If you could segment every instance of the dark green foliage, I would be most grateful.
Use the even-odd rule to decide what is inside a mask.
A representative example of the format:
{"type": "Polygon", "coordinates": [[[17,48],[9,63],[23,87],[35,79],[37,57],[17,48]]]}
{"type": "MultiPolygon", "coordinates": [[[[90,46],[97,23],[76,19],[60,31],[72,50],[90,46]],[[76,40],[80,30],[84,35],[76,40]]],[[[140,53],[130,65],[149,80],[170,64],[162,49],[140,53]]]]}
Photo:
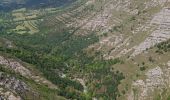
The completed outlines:
{"type": "Polygon", "coordinates": [[[146,67],[144,66],[142,67],[140,67],[140,71],[142,71],[146,70],[146,67]]]}
{"type": "Polygon", "coordinates": [[[121,63],[122,61],[118,59],[114,59],[116,60],[110,60],[96,61],[88,65],[87,69],[91,69],[87,71],[91,71],[89,72],[94,73],[89,76],[93,79],[91,81],[95,82],[95,86],[91,88],[89,89],[92,89],[93,92],[93,88],[97,91],[96,92],[94,95],[97,97],[101,97],[104,98],[108,100],[116,100],[116,99],[118,96],[119,95],[118,86],[119,85],[121,80],[125,78],[121,72],[117,71],[116,72],[111,70],[111,65],[118,64],[116,63],[121,63]]]}
{"type": "Polygon", "coordinates": [[[156,45],[157,49],[156,51],[157,53],[162,54],[166,52],[169,52],[170,50],[170,40],[168,40],[168,41],[160,43],[156,45]]]}
{"type": "Polygon", "coordinates": [[[69,99],[83,100],[86,100],[86,97],[79,92],[74,90],[75,89],[70,88],[66,88],[68,89],[62,90],[60,91],[59,94],[60,95],[65,97],[69,99]]]}
{"type": "Polygon", "coordinates": [[[0,11],[11,11],[15,9],[23,8],[24,7],[29,9],[38,8],[36,9],[51,7],[60,7],[71,4],[72,3],[77,1],[75,0],[37,0],[39,1],[31,0],[21,0],[23,1],[17,0],[1,0],[0,5],[0,11]]]}
{"type": "MultiPolygon", "coordinates": [[[[21,59],[21,60],[31,64],[36,65],[39,70],[44,73],[44,76],[52,82],[57,85],[58,85],[64,92],[67,87],[72,87],[77,90],[82,91],[83,91],[83,87],[82,86],[79,82],[73,81],[68,78],[61,78],[59,75],[59,73],[65,73],[69,70],[65,64],[63,63],[66,62],[70,57],[74,56],[74,53],[79,52],[84,48],[86,47],[95,40],[96,42],[96,40],[92,38],[94,40],[87,40],[88,36],[87,38],[79,37],[69,40],[68,38],[67,35],[62,35],[58,37],[58,36],[55,38],[49,38],[52,36],[45,38],[41,36],[38,37],[37,35],[33,36],[25,35],[17,35],[10,34],[12,35],[8,35],[8,39],[15,41],[18,40],[16,43],[16,45],[21,48],[17,48],[11,49],[1,47],[0,50],[0,51],[11,54],[12,55],[16,57],[21,59]],[[21,42],[23,38],[26,41],[21,42]],[[66,37],[67,37],[67,39],[65,40],[62,39],[66,37]],[[61,49],[60,50],[60,51],[55,49],[57,48],[61,49]],[[56,40],[56,44],[59,44],[56,47],[55,42],[56,40]],[[52,49],[52,44],[54,47],[52,49]],[[65,42],[66,40],[69,42],[65,42]],[[46,43],[43,42],[46,41],[46,43]],[[73,47],[70,46],[73,45],[73,47]],[[25,39],[26,38],[27,36],[27,39],[25,39]],[[53,49],[54,48],[54,50],[51,50],[53,49]]],[[[66,95],[65,95],[68,99],[70,97],[67,97],[70,94],[66,95]]]]}
{"type": "MultiPolygon", "coordinates": [[[[120,83],[120,81],[125,78],[124,77],[122,73],[118,72],[111,71],[111,65],[117,64],[118,63],[122,63],[122,61],[118,59],[112,60],[101,60],[103,59],[96,60],[92,57],[87,57],[85,53],[82,52],[82,49],[85,48],[92,43],[96,41],[95,36],[93,39],[93,36],[88,36],[92,39],[91,40],[87,39],[89,37],[74,37],[66,40],[60,44],[56,45],[54,49],[53,46],[54,44],[51,39],[51,45],[49,41],[49,43],[39,42],[42,40],[48,41],[47,40],[40,36],[35,36],[35,41],[30,35],[30,39],[27,35],[23,36],[18,36],[23,38],[20,39],[18,38],[14,36],[13,40],[16,38],[17,40],[21,40],[25,38],[25,37],[29,38],[25,41],[16,43],[16,45],[20,48],[15,48],[11,49],[0,47],[0,51],[10,54],[28,63],[35,65],[43,73],[46,78],[55,84],[60,87],[59,95],[63,96],[69,99],[73,99],[82,100],[86,98],[82,95],[83,87],[79,82],[73,81],[68,78],[61,78],[59,74],[60,73],[74,73],[70,76],[73,77],[77,74],[86,74],[87,78],[89,77],[88,81],[87,79],[89,85],[92,86],[91,81],[96,83],[96,81],[102,81],[98,83],[100,86],[96,86],[92,88],[89,87],[89,92],[93,92],[95,96],[109,99],[110,98],[114,98],[115,100],[119,93],[118,88],[117,88],[120,83]],[[100,90],[101,86],[103,86],[106,88],[106,93],[102,93],[94,92],[94,91],[93,89],[100,90]],[[68,91],[68,88],[70,88],[72,87],[71,91],[68,91]],[[42,44],[38,44],[40,43],[44,43],[44,45],[42,44]],[[77,66],[75,67],[72,66],[77,66]],[[92,74],[89,73],[94,73],[92,74]],[[77,91],[82,91],[80,92],[77,91]]],[[[62,42],[58,40],[57,42],[62,42]]]]}
{"type": "MultiPolygon", "coordinates": [[[[112,65],[119,63],[124,63],[120,59],[108,60],[104,60],[100,57],[100,52],[96,53],[95,57],[88,57],[83,50],[92,44],[98,41],[98,37],[93,34],[88,35],[84,36],[77,36],[72,33],[68,32],[68,29],[63,28],[62,30],[58,31],[52,31],[51,26],[47,27],[41,25],[42,29],[39,33],[31,35],[29,34],[24,34],[22,35],[13,33],[5,34],[5,32],[0,34],[0,36],[9,40],[13,41],[17,48],[12,48],[0,47],[0,51],[3,53],[6,53],[18,58],[25,62],[29,63],[36,66],[36,68],[40,70],[48,80],[57,85],[59,88],[58,94],[68,99],[85,100],[89,98],[95,97],[100,98],[98,97],[108,100],[115,100],[120,94],[118,90],[118,85],[120,84],[121,80],[125,78],[121,72],[112,69],[112,65]],[[83,93],[83,86],[77,81],[72,80],[78,77],[79,78],[86,79],[87,84],[88,88],[88,97],[83,93]],[[62,72],[68,76],[66,77],[61,77],[62,72]]],[[[117,31],[121,30],[122,26],[118,26],[113,29],[117,31]]]]}
{"type": "Polygon", "coordinates": [[[145,65],[145,62],[142,62],[142,65],[145,65]]]}

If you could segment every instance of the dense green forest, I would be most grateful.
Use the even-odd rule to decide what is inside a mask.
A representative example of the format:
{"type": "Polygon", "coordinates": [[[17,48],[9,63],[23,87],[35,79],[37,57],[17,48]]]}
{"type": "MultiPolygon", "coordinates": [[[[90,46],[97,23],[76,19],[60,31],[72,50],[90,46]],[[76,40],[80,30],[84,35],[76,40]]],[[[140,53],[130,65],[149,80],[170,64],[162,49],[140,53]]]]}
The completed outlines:
{"type": "MultiPolygon", "coordinates": [[[[8,19],[12,19],[10,13],[1,12],[1,18],[4,19],[0,24],[0,31],[1,29],[0,35],[1,39],[11,40],[14,46],[14,47],[10,48],[6,45],[0,45],[0,52],[4,54],[10,55],[11,57],[15,57],[27,63],[34,65],[38,70],[42,72],[45,77],[53,83],[59,87],[59,90],[55,92],[59,95],[69,99],[84,100],[91,100],[93,96],[99,98],[101,97],[107,100],[115,100],[120,94],[118,90],[118,85],[120,84],[121,80],[125,78],[122,73],[113,69],[112,66],[118,63],[124,63],[120,59],[104,60],[100,54],[100,52],[96,52],[95,56],[88,56],[84,49],[90,45],[95,43],[99,41],[99,38],[92,33],[86,36],[82,36],[74,35],[74,31],[69,33],[69,29],[63,27],[63,29],[59,29],[55,30],[56,27],[51,26],[45,23],[47,22],[49,17],[43,22],[39,24],[39,29],[41,29],[39,33],[33,34],[19,34],[14,31],[10,31],[11,28],[16,27],[16,23],[8,19]],[[83,92],[84,88],[82,84],[78,81],[76,81],[76,77],[77,78],[85,79],[85,83],[88,92],[83,92]],[[64,77],[60,76],[63,74],[66,76],[64,77]]],[[[49,90],[52,91],[54,90],[49,90]]]]}
{"type": "Polygon", "coordinates": [[[15,41],[16,48],[11,48],[13,49],[2,47],[1,46],[0,51],[4,53],[10,54],[15,57],[16,57],[28,63],[35,65],[42,72],[43,72],[45,77],[61,88],[59,95],[64,96],[68,98],[73,98],[80,99],[85,98],[83,94],[82,95],[83,87],[79,82],[73,81],[68,78],[63,78],[59,76],[59,73],[64,73],[73,78],[77,75],[81,75],[83,78],[83,75],[87,73],[86,78],[92,78],[87,81],[89,86],[89,89],[91,89],[91,93],[90,95],[102,96],[103,97],[102,95],[96,93],[96,94],[93,93],[94,89],[99,89],[103,86],[106,86],[106,94],[103,96],[106,98],[111,97],[115,97],[119,94],[115,91],[118,91],[117,87],[122,79],[124,78],[122,73],[118,72],[114,72],[110,71],[111,65],[122,62],[118,59],[106,61],[101,59],[97,59],[97,60],[93,57],[89,57],[84,53],[83,53],[82,49],[95,42],[98,40],[97,37],[90,35],[91,40],[88,39],[88,36],[82,37],[78,37],[72,36],[68,37],[66,36],[70,33],[54,34],[53,39],[48,36],[44,38],[40,34],[32,35],[30,36],[29,34],[25,35],[20,35],[13,33],[12,33],[8,35],[2,35],[2,37],[15,41]],[[69,92],[69,87],[73,87],[72,91],[69,92]],[[94,83],[98,81],[102,81],[97,84],[96,83],[94,83]],[[91,86],[91,85],[95,84],[95,86],[91,86]],[[74,73],[75,74],[70,74],[70,73],[74,73]],[[93,84],[90,83],[92,82],[93,84]],[[77,92],[80,91],[82,92],[77,92]]]}

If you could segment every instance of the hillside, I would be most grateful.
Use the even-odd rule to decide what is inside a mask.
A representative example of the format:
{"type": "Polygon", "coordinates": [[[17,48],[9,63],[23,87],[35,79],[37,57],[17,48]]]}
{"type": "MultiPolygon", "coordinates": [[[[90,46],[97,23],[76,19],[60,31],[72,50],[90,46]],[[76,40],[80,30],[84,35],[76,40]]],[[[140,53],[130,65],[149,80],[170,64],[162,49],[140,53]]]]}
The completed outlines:
{"type": "Polygon", "coordinates": [[[0,0],[0,11],[10,11],[14,9],[24,8],[33,9],[51,7],[58,7],[67,6],[71,3],[75,2],[77,0],[35,0],[37,1],[33,0],[0,0]]]}
{"type": "Polygon", "coordinates": [[[34,99],[43,100],[63,100],[67,99],[72,100],[170,100],[170,15],[170,0],[44,0],[35,1],[31,0],[0,0],[0,31],[1,29],[0,38],[0,98],[10,100],[34,99]],[[14,4],[16,6],[9,6],[14,4]]]}

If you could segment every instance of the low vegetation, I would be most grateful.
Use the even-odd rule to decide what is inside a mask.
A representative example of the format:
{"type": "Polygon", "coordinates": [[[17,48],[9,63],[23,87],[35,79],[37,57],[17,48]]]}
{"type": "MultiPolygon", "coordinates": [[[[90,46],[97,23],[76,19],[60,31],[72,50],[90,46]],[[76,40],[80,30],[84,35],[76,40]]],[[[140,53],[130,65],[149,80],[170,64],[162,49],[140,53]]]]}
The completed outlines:
{"type": "Polygon", "coordinates": [[[170,50],[170,40],[168,40],[168,41],[160,43],[156,45],[157,49],[156,52],[162,54],[166,52],[169,52],[170,50]]]}

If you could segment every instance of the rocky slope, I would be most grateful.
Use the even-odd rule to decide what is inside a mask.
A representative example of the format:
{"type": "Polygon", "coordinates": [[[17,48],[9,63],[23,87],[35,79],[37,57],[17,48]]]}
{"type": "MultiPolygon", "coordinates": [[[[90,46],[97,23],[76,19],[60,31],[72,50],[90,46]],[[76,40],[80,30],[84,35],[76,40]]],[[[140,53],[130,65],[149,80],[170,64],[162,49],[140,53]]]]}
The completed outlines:
{"type": "Polygon", "coordinates": [[[41,94],[36,90],[38,89],[33,88],[32,84],[42,85],[46,86],[49,88],[53,89],[57,89],[57,86],[56,86],[46,79],[44,78],[40,72],[35,70],[35,68],[30,65],[16,59],[12,58],[5,57],[1,55],[0,60],[0,73],[1,71],[0,78],[1,95],[2,93],[1,97],[2,99],[11,100],[21,100],[25,98],[32,99],[30,98],[35,98],[40,99],[41,94]],[[33,83],[31,82],[32,80],[33,82],[33,83]]]}
{"type": "Polygon", "coordinates": [[[129,56],[134,56],[139,54],[146,50],[147,49],[154,46],[156,44],[169,39],[169,16],[170,18],[169,11],[169,0],[151,0],[147,1],[121,0],[109,0],[101,1],[95,0],[92,0],[88,1],[82,6],[71,11],[58,16],[56,16],[56,23],[60,23],[60,22],[64,23],[66,26],[76,30],[69,30],[74,32],[74,34],[80,35],[84,35],[93,32],[97,33],[97,35],[100,35],[100,42],[95,44],[95,45],[90,46],[89,48],[95,48],[95,49],[100,51],[104,51],[104,54],[103,54],[106,59],[123,56],[129,53],[129,51],[133,53],[129,56]],[[138,41],[134,38],[138,38],[136,37],[141,37],[138,41]],[[108,36],[101,36],[104,34],[108,34],[108,36]]]}
{"type": "MultiPolygon", "coordinates": [[[[0,92],[5,99],[15,98],[19,100],[24,96],[18,93],[18,89],[29,95],[31,93],[37,93],[36,98],[41,98],[37,95],[42,95],[41,90],[37,89],[35,84],[39,86],[45,86],[45,89],[54,89],[61,92],[57,93],[57,97],[53,98],[55,94],[51,96],[50,100],[54,100],[57,98],[62,99],[60,96],[66,97],[68,99],[79,99],[86,100],[90,99],[99,100],[147,100],[170,100],[170,67],[170,9],[170,0],[78,0],[77,2],[68,7],[59,9],[57,8],[50,8],[31,10],[26,9],[23,11],[19,9],[19,13],[11,12],[18,17],[25,17],[21,20],[15,20],[14,16],[9,17],[14,24],[15,25],[7,31],[8,35],[1,35],[5,37],[0,42],[0,46],[7,48],[7,50],[2,49],[2,54],[0,54],[0,64],[3,70],[2,71],[0,83],[1,88],[0,92]],[[27,30],[35,26],[38,31],[31,34],[27,34],[27,30]],[[19,35],[16,30],[20,27],[19,31],[23,31],[23,26],[26,31],[19,35]],[[26,46],[15,41],[19,40],[21,41],[27,39],[22,43],[27,43],[26,46]],[[12,78],[11,74],[18,74],[12,78]],[[13,38],[10,34],[16,33],[13,38]],[[9,58],[8,54],[15,57],[9,58]],[[20,37],[20,39],[15,39],[16,37],[20,37]],[[16,49],[16,52],[11,51],[16,49]],[[62,82],[65,82],[63,87],[62,82]],[[32,60],[28,59],[30,56],[32,60]],[[32,17],[28,18],[27,15],[32,17]],[[32,23],[33,20],[36,23],[32,23]],[[14,27],[17,29],[14,31],[14,27]],[[49,75],[50,72],[53,75],[49,75]],[[47,75],[46,78],[43,76],[47,75]]],[[[52,93],[55,90],[51,90],[52,93]]]]}
{"type": "MultiPolygon", "coordinates": [[[[120,68],[116,68],[127,74],[127,79],[129,76],[129,72],[123,71],[127,68],[122,68],[122,66],[130,68],[129,66],[137,66],[136,71],[131,68],[134,72],[131,72],[132,75],[136,75],[132,73],[138,73],[139,68],[137,64],[142,62],[139,60],[132,62],[128,60],[139,59],[143,59],[147,57],[149,51],[147,50],[162,42],[168,41],[170,38],[170,1],[168,0],[107,0],[88,0],[85,4],[71,11],[69,11],[61,15],[56,16],[56,23],[63,23],[66,27],[71,28],[70,32],[72,32],[76,35],[85,35],[93,33],[99,36],[99,42],[91,45],[85,49],[86,52],[91,53],[98,52],[98,51],[102,52],[102,56],[106,59],[113,59],[119,57],[123,59],[127,58],[125,61],[127,65],[120,65],[120,68]],[[141,58],[140,55],[144,55],[141,58]]],[[[159,98],[158,96],[154,98],[155,94],[160,94],[160,100],[164,100],[169,98],[165,98],[170,94],[163,95],[164,92],[168,93],[169,85],[169,69],[166,60],[162,66],[163,62],[158,60],[159,61],[147,65],[147,71],[141,74],[147,79],[141,79],[135,78],[131,85],[130,83],[131,89],[131,94],[126,99],[131,100],[149,100],[159,98]]],[[[151,56],[156,59],[160,59],[160,58],[160,55],[155,55],[152,50],[151,56]]],[[[167,55],[163,55],[161,57],[165,58],[169,60],[170,58],[168,55],[170,54],[168,51],[167,55]]],[[[150,61],[145,61],[146,64],[150,61]]],[[[129,79],[128,81],[124,81],[128,84],[129,79]]]]}

